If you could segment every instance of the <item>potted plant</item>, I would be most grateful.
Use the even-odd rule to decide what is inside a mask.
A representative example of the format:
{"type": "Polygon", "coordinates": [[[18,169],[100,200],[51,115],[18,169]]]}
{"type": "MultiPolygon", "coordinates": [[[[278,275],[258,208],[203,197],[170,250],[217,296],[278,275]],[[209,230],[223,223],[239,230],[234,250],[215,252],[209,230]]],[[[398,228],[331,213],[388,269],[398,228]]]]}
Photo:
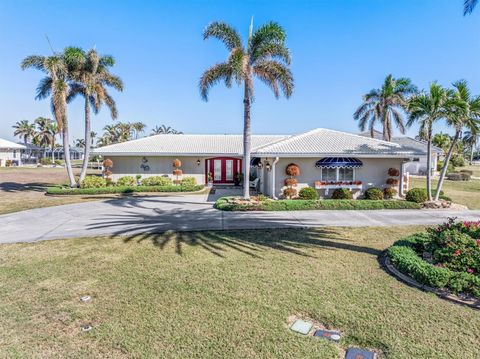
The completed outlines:
{"type": "Polygon", "coordinates": [[[137,174],[136,177],[137,185],[140,186],[141,184],[141,177],[143,177],[139,174],[137,174]]]}
{"type": "Polygon", "coordinates": [[[207,177],[207,185],[208,187],[212,187],[213,185],[213,176],[211,172],[208,172],[207,177]]]}
{"type": "Polygon", "coordinates": [[[234,184],[235,186],[239,186],[243,180],[243,174],[241,173],[237,173],[235,177],[234,178],[234,184]]]}

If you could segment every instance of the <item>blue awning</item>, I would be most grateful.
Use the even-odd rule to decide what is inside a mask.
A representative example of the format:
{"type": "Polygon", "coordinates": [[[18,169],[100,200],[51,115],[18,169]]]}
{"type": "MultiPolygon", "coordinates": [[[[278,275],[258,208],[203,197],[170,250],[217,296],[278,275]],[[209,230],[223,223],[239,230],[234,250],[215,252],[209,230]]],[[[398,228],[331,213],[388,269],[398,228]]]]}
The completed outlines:
{"type": "Polygon", "coordinates": [[[360,160],[356,158],[346,157],[325,157],[316,162],[315,166],[319,168],[359,168],[363,166],[363,164],[360,160]]]}

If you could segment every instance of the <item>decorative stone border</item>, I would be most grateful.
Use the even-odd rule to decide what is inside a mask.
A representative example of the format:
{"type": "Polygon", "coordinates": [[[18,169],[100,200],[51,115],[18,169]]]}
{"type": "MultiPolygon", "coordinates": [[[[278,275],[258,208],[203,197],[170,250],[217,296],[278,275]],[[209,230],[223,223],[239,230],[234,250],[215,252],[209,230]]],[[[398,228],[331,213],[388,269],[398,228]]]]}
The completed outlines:
{"type": "Polygon", "coordinates": [[[470,307],[474,309],[480,310],[480,299],[464,296],[466,297],[459,297],[444,289],[440,289],[427,286],[419,283],[412,278],[405,274],[401,272],[392,264],[390,259],[386,251],[381,254],[380,263],[387,272],[394,277],[412,287],[414,287],[426,292],[430,292],[435,294],[441,298],[452,302],[456,304],[463,305],[470,307]]]}

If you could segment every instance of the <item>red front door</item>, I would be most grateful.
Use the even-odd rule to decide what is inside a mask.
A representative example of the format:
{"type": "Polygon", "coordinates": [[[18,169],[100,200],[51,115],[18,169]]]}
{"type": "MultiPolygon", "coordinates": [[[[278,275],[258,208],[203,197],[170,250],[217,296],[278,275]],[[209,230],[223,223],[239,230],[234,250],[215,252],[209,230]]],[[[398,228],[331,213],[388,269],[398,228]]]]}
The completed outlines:
{"type": "Polygon", "coordinates": [[[211,175],[213,179],[213,183],[233,183],[235,178],[240,171],[241,174],[241,159],[232,158],[228,157],[219,157],[213,158],[207,160],[206,166],[211,175]]]}

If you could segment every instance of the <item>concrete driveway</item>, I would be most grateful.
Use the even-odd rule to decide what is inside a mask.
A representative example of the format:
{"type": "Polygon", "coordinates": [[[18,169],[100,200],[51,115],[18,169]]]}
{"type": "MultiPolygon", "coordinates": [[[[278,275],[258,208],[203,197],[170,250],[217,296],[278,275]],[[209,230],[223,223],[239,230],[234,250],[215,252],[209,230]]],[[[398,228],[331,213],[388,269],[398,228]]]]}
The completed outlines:
{"type": "Polygon", "coordinates": [[[199,195],[182,195],[155,197],[130,197],[35,209],[0,216],[0,243],[30,242],[44,240],[74,237],[106,235],[131,235],[139,233],[174,231],[245,229],[338,226],[384,226],[407,225],[424,225],[440,223],[453,216],[466,220],[480,220],[480,211],[416,210],[341,211],[303,211],[281,212],[224,212],[213,209],[206,194],[199,195]]]}

